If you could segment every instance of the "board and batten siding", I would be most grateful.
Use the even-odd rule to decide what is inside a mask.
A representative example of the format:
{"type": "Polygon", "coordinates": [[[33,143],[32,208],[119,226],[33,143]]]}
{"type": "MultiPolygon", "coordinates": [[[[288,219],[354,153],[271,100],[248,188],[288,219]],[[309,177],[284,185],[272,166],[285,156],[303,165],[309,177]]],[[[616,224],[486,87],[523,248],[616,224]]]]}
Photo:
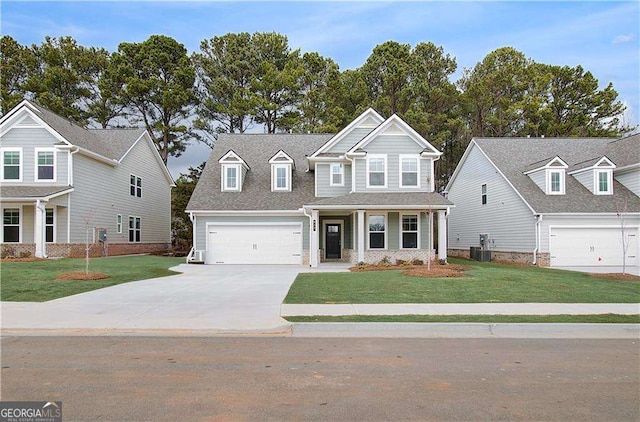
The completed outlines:
{"type": "Polygon", "coordinates": [[[197,215],[195,225],[195,242],[194,249],[205,251],[207,244],[207,223],[236,223],[240,224],[247,223],[302,223],[303,237],[303,250],[309,250],[309,218],[303,215],[299,216],[234,216],[230,215],[226,216],[203,216],[197,215]]]}
{"type": "Polygon", "coordinates": [[[372,127],[358,127],[355,128],[338,142],[326,151],[323,152],[330,153],[337,153],[344,154],[375,129],[372,127]]]}
{"type": "Polygon", "coordinates": [[[344,186],[330,186],[330,164],[326,163],[317,163],[315,172],[316,184],[316,197],[335,197],[349,194],[351,192],[352,184],[352,166],[347,164],[343,164],[344,168],[344,186]]]}
{"type": "Polygon", "coordinates": [[[5,148],[22,148],[22,182],[2,181],[3,185],[8,186],[18,185],[57,186],[64,186],[69,185],[68,176],[68,161],[69,151],[60,149],[56,150],[54,167],[56,178],[55,182],[48,181],[38,182],[35,181],[36,173],[36,163],[35,148],[54,148],[59,141],[44,128],[23,128],[16,126],[3,135],[0,143],[0,147],[5,148]]]}
{"type": "Polygon", "coordinates": [[[531,252],[535,249],[535,219],[530,209],[485,157],[476,145],[473,145],[449,190],[448,199],[457,206],[451,210],[448,220],[449,226],[448,244],[451,249],[467,249],[479,246],[479,234],[490,234],[490,249],[498,251],[531,252]],[[483,205],[481,201],[481,188],[482,184],[487,184],[487,204],[483,205]]]}
{"type": "Polygon", "coordinates": [[[621,174],[614,172],[614,178],[635,194],[640,196],[640,170],[635,171],[627,172],[621,174]]]}
{"type": "Polygon", "coordinates": [[[102,163],[80,154],[75,154],[73,158],[75,191],[71,195],[71,243],[84,242],[85,218],[90,220],[90,227],[107,228],[107,238],[109,243],[128,243],[128,226],[129,216],[141,217],[141,243],[169,243],[171,224],[171,188],[160,165],[153,156],[150,144],[141,138],[124,159],[121,164],[115,167],[102,163]],[[142,179],[142,198],[130,195],[130,175],[134,175],[142,179]],[[122,234],[116,231],[116,219],[118,214],[122,215],[122,234]]]}

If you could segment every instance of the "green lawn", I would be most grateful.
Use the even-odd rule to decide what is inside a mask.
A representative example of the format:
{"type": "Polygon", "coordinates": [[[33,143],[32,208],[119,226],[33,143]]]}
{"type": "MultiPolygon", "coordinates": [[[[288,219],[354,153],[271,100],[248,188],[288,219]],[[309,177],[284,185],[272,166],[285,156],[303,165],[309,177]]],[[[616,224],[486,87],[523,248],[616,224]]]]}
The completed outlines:
{"type": "Polygon", "coordinates": [[[640,315],[597,314],[593,315],[569,315],[564,314],[560,315],[362,315],[340,316],[300,316],[284,317],[291,322],[400,322],[423,323],[453,323],[460,322],[483,323],[631,323],[636,324],[640,323],[640,315]]]}
{"type": "Polygon", "coordinates": [[[68,259],[48,260],[29,262],[1,262],[0,267],[0,300],[5,301],[18,301],[41,302],[132,281],[171,275],[176,273],[167,269],[185,262],[183,258],[179,258],[155,256],[129,256],[125,257],[91,258],[89,268],[90,272],[99,272],[109,275],[107,279],[91,281],[55,280],[56,275],[77,271],[85,271],[85,259],[68,259]]]}
{"type": "Polygon", "coordinates": [[[599,278],[582,273],[534,267],[514,266],[492,263],[483,263],[451,259],[452,263],[461,264],[470,267],[466,278],[455,278],[433,279],[405,276],[401,270],[346,273],[305,273],[299,274],[283,303],[314,303],[319,304],[342,303],[522,303],[530,302],[549,303],[640,303],[640,281],[623,281],[599,278]]]}

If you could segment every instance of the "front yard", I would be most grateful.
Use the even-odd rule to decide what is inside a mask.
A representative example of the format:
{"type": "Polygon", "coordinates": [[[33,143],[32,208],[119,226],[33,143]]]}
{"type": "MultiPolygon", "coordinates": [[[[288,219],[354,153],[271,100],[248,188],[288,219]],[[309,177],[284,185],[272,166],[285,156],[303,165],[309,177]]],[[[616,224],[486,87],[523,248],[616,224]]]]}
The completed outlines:
{"type": "Polygon", "coordinates": [[[583,303],[640,303],[640,281],[619,280],[600,277],[582,273],[526,266],[517,266],[493,263],[484,263],[455,259],[450,259],[452,263],[468,266],[465,278],[424,278],[405,275],[403,270],[378,271],[347,273],[303,273],[298,275],[283,303],[291,304],[376,303],[583,303]]]}
{"type": "Polygon", "coordinates": [[[54,277],[67,273],[85,271],[85,259],[71,259],[41,260],[30,262],[17,262],[1,261],[0,266],[0,300],[8,301],[42,302],[132,281],[165,276],[176,274],[168,268],[184,263],[184,258],[179,258],[155,256],[128,256],[124,257],[94,258],[90,261],[89,271],[107,274],[108,278],[100,280],[59,280],[54,277]]]}

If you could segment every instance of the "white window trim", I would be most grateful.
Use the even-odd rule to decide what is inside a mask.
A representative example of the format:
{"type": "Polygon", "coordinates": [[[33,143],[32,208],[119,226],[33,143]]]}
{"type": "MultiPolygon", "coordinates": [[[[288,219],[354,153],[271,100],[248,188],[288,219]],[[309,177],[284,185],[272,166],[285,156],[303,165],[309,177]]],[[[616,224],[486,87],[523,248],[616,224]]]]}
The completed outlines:
{"type": "Polygon", "coordinates": [[[129,180],[130,184],[129,189],[129,196],[131,196],[135,198],[142,198],[142,178],[136,175],[132,174],[130,174],[129,180]],[[139,179],[140,181],[140,196],[137,195],[138,190],[138,186],[137,183],[139,179]],[[135,177],[135,185],[131,185],[131,177],[135,177]],[[134,191],[134,195],[131,195],[131,186],[134,186],[135,190],[134,191]]]}
{"type": "Polygon", "coordinates": [[[377,251],[382,250],[388,250],[388,240],[389,230],[388,217],[388,213],[384,212],[385,213],[367,213],[365,221],[366,229],[366,235],[367,239],[366,240],[367,250],[373,250],[377,251]],[[369,218],[372,216],[383,216],[385,224],[384,239],[384,248],[370,248],[370,229],[369,218]]]}
{"type": "Polygon", "coordinates": [[[420,188],[421,173],[420,168],[421,161],[419,155],[409,154],[399,154],[399,184],[400,188],[420,188]],[[416,181],[417,185],[404,185],[402,176],[403,174],[403,168],[402,163],[403,159],[416,159],[416,170],[417,176],[416,181]]]}
{"type": "Polygon", "coordinates": [[[221,191],[241,192],[241,164],[223,164],[221,167],[221,191]],[[236,187],[234,188],[228,186],[227,181],[227,173],[226,175],[227,168],[236,168],[236,187]]]}
{"type": "Polygon", "coordinates": [[[482,183],[481,186],[481,205],[483,206],[488,204],[488,184],[486,183],[482,183]],[[483,196],[486,197],[486,201],[483,204],[482,199],[483,196]],[[482,189],[483,185],[485,188],[485,192],[483,193],[482,189]]]}
{"type": "Polygon", "coordinates": [[[57,152],[55,148],[34,148],[34,179],[36,182],[47,183],[55,183],[57,180],[57,152]],[[53,179],[39,179],[38,174],[38,154],[41,152],[53,152],[53,179]]]}
{"type": "Polygon", "coordinates": [[[0,181],[13,182],[23,182],[23,170],[24,166],[23,157],[23,149],[18,147],[14,148],[10,147],[6,147],[4,148],[0,148],[0,161],[1,159],[0,167],[1,165],[0,172],[1,170],[0,177],[0,181]],[[4,152],[19,152],[19,179],[4,179],[4,168],[5,167],[4,160],[4,152]]]}
{"type": "Polygon", "coordinates": [[[127,237],[128,243],[142,243],[142,218],[139,216],[135,216],[129,215],[128,222],[128,230],[127,237]],[[136,241],[135,238],[135,231],[136,233],[135,224],[135,219],[139,219],[140,221],[140,230],[139,228],[140,236],[140,241],[136,241]],[[133,227],[134,235],[134,241],[130,240],[130,231],[132,230],[130,226],[130,222],[131,218],[134,218],[134,229],[133,227]]]}
{"type": "Polygon", "coordinates": [[[387,188],[388,184],[388,158],[386,154],[372,154],[367,156],[366,163],[366,187],[373,189],[383,189],[387,188]],[[370,185],[370,159],[379,159],[384,159],[384,185],[379,186],[377,185],[370,185]]]}
{"type": "Polygon", "coordinates": [[[291,191],[291,164],[273,164],[271,173],[272,179],[272,191],[291,191]],[[280,168],[284,168],[286,177],[286,186],[283,188],[277,188],[277,170],[280,168]]]}
{"type": "Polygon", "coordinates": [[[118,234],[122,234],[122,214],[117,214],[116,217],[116,233],[118,234]]]}
{"type": "Polygon", "coordinates": [[[345,178],[345,165],[342,163],[330,163],[329,168],[329,181],[330,186],[344,186],[345,178]],[[333,170],[334,166],[339,166],[340,172],[334,174],[340,174],[341,179],[341,183],[334,183],[333,177],[334,175],[333,170]]]}
{"type": "Polygon", "coordinates": [[[415,213],[407,212],[405,213],[400,213],[399,220],[399,246],[398,244],[400,250],[417,250],[421,249],[421,214],[418,212],[415,213]],[[403,233],[411,233],[414,231],[404,231],[403,228],[403,220],[402,222],[404,216],[417,216],[417,248],[405,248],[401,245],[403,245],[403,233]]]}
{"type": "Polygon", "coordinates": [[[608,169],[604,170],[599,169],[594,171],[594,191],[596,195],[609,195],[613,194],[612,177],[612,170],[608,169]],[[607,191],[600,191],[599,175],[603,173],[607,175],[607,191]]]}
{"type": "Polygon", "coordinates": [[[55,207],[53,208],[45,208],[45,214],[44,218],[45,222],[45,235],[44,237],[45,243],[57,243],[57,232],[56,228],[57,222],[57,208],[55,207]],[[46,211],[48,210],[52,210],[53,212],[53,222],[51,225],[53,229],[53,238],[52,242],[47,242],[46,239],[46,226],[51,226],[46,223],[46,211]]]}
{"type": "Polygon", "coordinates": [[[551,195],[565,195],[565,169],[546,169],[546,194],[551,195]],[[552,173],[560,173],[560,191],[556,192],[552,190],[552,173]]]}
{"type": "Polygon", "coordinates": [[[23,239],[23,235],[22,231],[23,227],[23,210],[21,205],[16,206],[7,206],[2,208],[2,213],[0,223],[0,241],[3,243],[14,244],[18,243],[22,243],[23,239]],[[19,220],[18,229],[19,238],[18,242],[5,242],[4,237],[4,213],[6,209],[18,209],[19,220]]]}

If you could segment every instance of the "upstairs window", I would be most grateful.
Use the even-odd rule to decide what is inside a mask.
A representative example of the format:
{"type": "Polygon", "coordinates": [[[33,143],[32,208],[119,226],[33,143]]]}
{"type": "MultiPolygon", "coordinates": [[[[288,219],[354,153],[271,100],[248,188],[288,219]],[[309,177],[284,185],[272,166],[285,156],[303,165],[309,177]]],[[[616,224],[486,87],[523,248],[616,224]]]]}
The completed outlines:
{"type": "Polygon", "coordinates": [[[16,243],[20,242],[20,209],[16,208],[7,208],[3,210],[3,237],[2,241],[8,243],[16,243]]]}
{"type": "Polygon", "coordinates": [[[342,163],[332,163],[330,166],[331,171],[330,180],[330,186],[344,186],[344,167],[342,163]]]}
{"type": "Polygon", "coordinates": [[[2,181],[22,181],[21,161],[22,151],[21,149],[4,149],[2,152],[2,181]]]}
{"type": "Polygon", "coordinates": [[[561,195],[565,193],[565,174],[564,170],[547,170],[547,194],[556,195],[561,195]]]}
{"type": "Polygon", "coordinates": [[[481,191],[481,201],[482,205],[486,205],[487,203],[487,184],[482,184],[481,191]]]}
{"type": "Polygon", "coordinates": [[[141,197],[142,189],[142,183],[141,178],[131,174],[130,179],[130,195],[133,196],[137,197],[141,197]]]}
{"type": "Polygon", "coordinates": [[[596,194],[612,194],[611,179],[610,181],[612,172],[608,170],[602,171],[596,171],[596,194]]]}
{"type": "Polygon", "coordinates": [[[287,164],[282,165],[272,165],[272,189],[275,191],[291,191],[291,166],[287,164]]]}
{"type": "Polygon", "coordinates": [[[36,181],[55,181],[55,150],[41,150],[35,149],[36,157],[36,181]]]}
{"type": "Polygon", "coordinates": [[[380,156],[370,155],[367,160],[367,187],[386,187],[387,183],[386,176],[386,156],[380,156]]]}
{"type": "Polygon", "coordinates": [[[419,162],[418,158],[414,157],[406,157],[400,156],[400,167],[401,171],[400,180],[400,187],[419,187],[419,172],[418,168],[419,162]]]}
{"type": "Polygon", "coordinates": [[[240,179],[239,181],[240,173],[240,165],[222,165],[223,183],[223,191],[240,191],[240,179]]]}

